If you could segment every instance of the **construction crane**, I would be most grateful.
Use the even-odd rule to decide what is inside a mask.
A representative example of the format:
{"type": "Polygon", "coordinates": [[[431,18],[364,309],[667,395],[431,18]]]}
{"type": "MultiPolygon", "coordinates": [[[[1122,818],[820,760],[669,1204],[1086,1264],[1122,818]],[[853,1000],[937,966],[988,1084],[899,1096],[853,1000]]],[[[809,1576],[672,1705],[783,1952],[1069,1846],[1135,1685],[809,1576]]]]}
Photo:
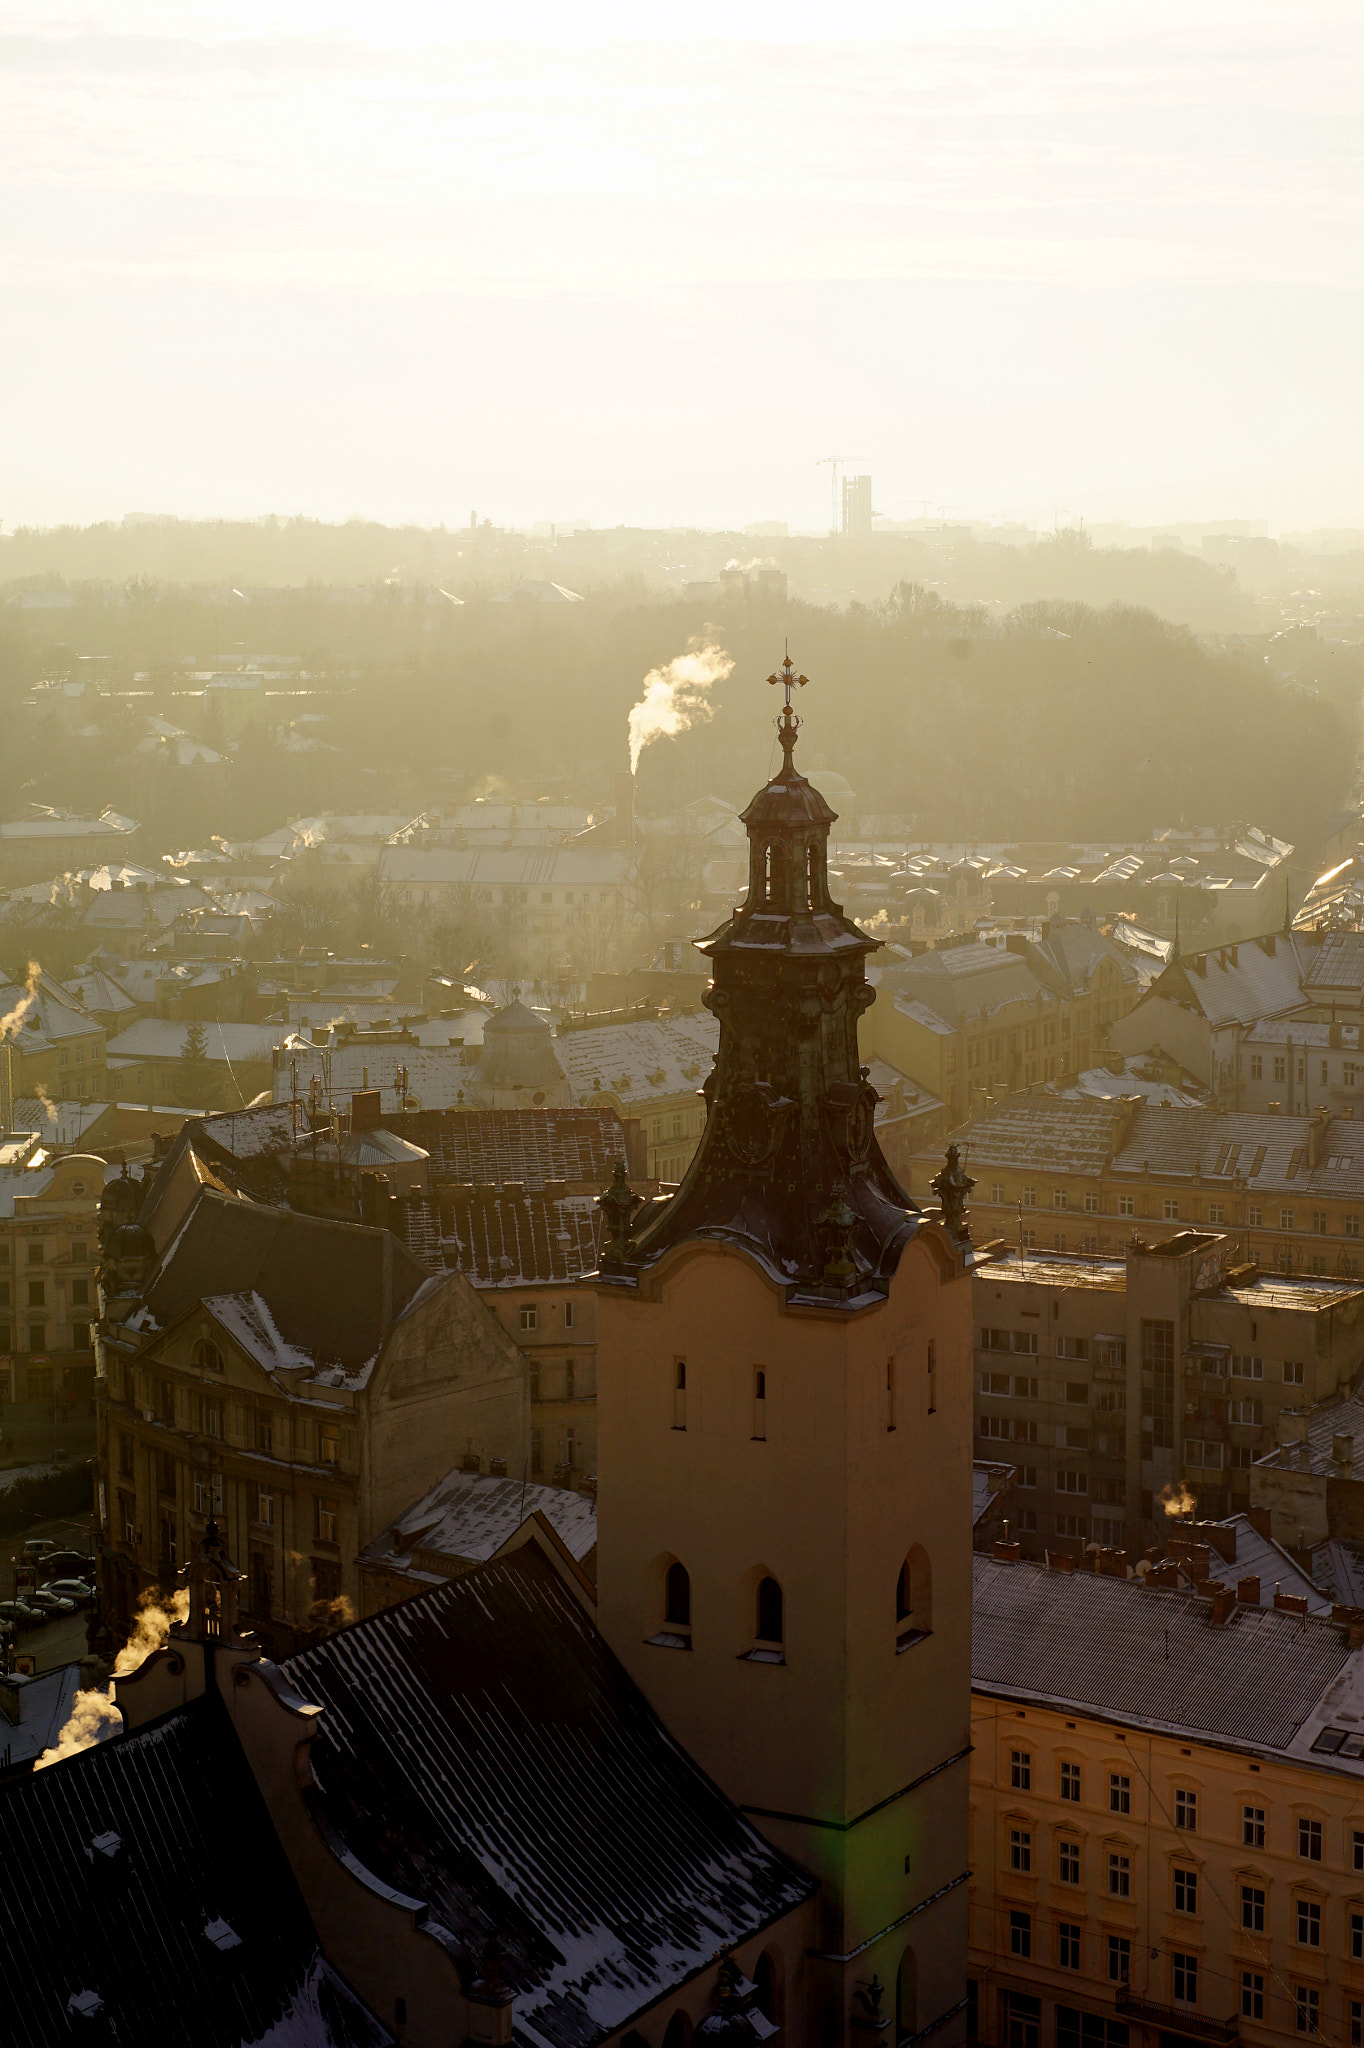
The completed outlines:
{"type": "Polygon", "coordinates": [[[832,456],[817,459],[816,466],[831,466],[831,537],[839,532],[838,500],[838,471],[841,464],[863,461],[867,458],[850,455],[832,456]]]}

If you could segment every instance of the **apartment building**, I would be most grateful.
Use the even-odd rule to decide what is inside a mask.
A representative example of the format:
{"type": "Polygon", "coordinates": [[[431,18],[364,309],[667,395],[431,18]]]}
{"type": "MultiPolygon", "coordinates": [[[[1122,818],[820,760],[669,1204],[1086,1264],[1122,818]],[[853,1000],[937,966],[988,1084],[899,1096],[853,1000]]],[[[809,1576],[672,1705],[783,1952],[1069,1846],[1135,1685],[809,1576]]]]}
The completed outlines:
{"type": "Polygon", "coordinates": [[[1125,953],[1090,925],[1075,921],[1043,927],[1040,942],[1012,932],[1000,944],[982,941],[937,947],[907,960],[888,959],[878,967],[876,1002],[862,1019],[858,1034],[864,1057],[878,1055],[944,1102],[953,1121],[978,1113],[994,1098],[1085,1070],[1108,1042],[1110,1028],[1137,1002],[1139,972],[1125,953]]]}
{"type": "MultiPolygon", "coordinates": [[[[974,1180],[973,1227],[978,1243],[997,1235],[1022,1248],[1118,1255],[1133,1232],[1150,1241],[1193,1226],[1230,1234],[1241,1260],[1283,1273],[1348,1277],[1364,1273],[1364,1144],[1354,1121],[1320,1110],[1310,1117],[1243,1114],[1209,1106],[1183,1107],[1118,1098],[1089,1100],[1038,1095],[1015,1098],[953,1133],[974,1180]]],[[[931,1202],[931,1179],[940,1163],[936,1152],[923,1152],[910,1168],[911,1193],[931,1202]]]]}
{"type": "Polygon", "coordinates": [[[1364,2044],[1364,1621],[1355,1609],[1336,1620],[1241,1603],[1219,1579],[1198,1596],[1132,1579],[1017,1562],[1014,1544],[974,1558],[970,2038],[994,2048],[1185,2048],[1200,2042],[1364,2044]]]}
{"type": "Polygon", "coordinates": [[[83,1413],[94,1390],[93,1324],[96,1316],[97,1224],[106,1168],[102,1158],[75,1152],[49,1160],[34,1143],[23,1146],[33,1163],[0,1176],[0,1399],[7,1403],[59,1404],[64,1412],[83,1413]]]}
{"type": "Polygon", "coordinates": [[[1311,1406],[1339,1396],[1353,1381],[1364,1358],[1364,1284],[1266,1273],[1237,1263],[1230,1237],[1188,1230],[1159,1243],[1129,1242],[1121,1259],[1004,1250],[987,1257],[975,1270],[976,1455],[1016,1465],[1017,1534],[1029,1554],[1092,1543],[1140,1548],[1163,1533],[1162,1500],[1192,1492],[1201,1514],[1220,1519],[1252,1504],[1252,1469],[1311,1406]]]}
{"type": "Polygon", "coordinates": [[[14,1104],[22,1097],[47,1095],[54,1100],[104,1100],[108,1091],[105,1057],[107,1034],[102,1024],[45,974],[38,973],[26,988],[0,979],[0,1015],[11,1021],[0,1037],[0,1130],[14,1127],[14,1104]]]}
{"type": "Polygon", "coordinates": [[[97,1339],[98,1499],[107,1612],[124,1629],[149,1586],[170,1584],[213,1518],[247,1575],[241,1610],[271,1654],[279,1654],[359,1611],[357,1556],[414,1496],[465,1459],[520,1470],[528,1454],[528,1413],[521,1355],[462,1274],[449,1271],[436,1285],[388,1232],[270,1207],[203,1185],[184,1203],[186,1154],[170,1158],[139,1204],[136,1181],[115,1182],[105,1209],[97,1339]]]}
{"type": "Polygon", "coordinates": [[[25,816],[0,823],[0,884],[11,887],[42,881],[67,872],[96,867],[108,861],[126,861],[142,829],[138,823],[109,809],[93,817],[34,804],[25,816]]]}

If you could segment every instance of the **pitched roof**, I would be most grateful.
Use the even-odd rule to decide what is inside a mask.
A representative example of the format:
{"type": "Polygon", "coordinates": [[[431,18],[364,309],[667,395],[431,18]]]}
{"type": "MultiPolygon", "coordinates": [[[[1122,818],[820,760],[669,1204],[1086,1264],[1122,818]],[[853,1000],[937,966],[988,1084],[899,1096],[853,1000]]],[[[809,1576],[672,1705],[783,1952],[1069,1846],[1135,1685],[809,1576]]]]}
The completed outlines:
{"type": "Polygon", "coordinates": [[[974,1557],[972,1684],[982,1691],[1022,1699],[1048,1700],[1164,1732],[1191,1733],[1259,1748],[1287,1749],[1352,1655],[1339,1628],[1260,1607],[1237,1606],[1221,1626],[1211,1623],[1209,1600],[1089,1572],[1060,1572],[1032,1564],[1008,1564],[977,1553],[974,1557]]]}
{"type": "Polygon", "coordinates": [[[1305,1005],[1303,982],[1309,942],[1280,935],[1244,941],[1215,951],[1172,959],[1142,999],[1143,1004],[1160,997],[1203,1015],[1213,1026],[1232,1022],[1247,1024],[1263,1016],[1280,1015],[1305,1005]]]}
{"type": "Polygon", "coordinates": [[[505,1946],[519,2039],[556,2048],[591,2048],[711,1961],[717,1949],[744,1939],[798,1906],[817,1882],[771,1846],[669,1737],[549,1560],[530,1545],[347,1629],[288,1660],[283,1668],[300,1694],[324,1707],[312,1757],[329,1821],[361,1862],[394,1889],[422,1898],[453,1938],[463,1968],[496,1930],[505,1946]]]}
{"type": "Polygon", "coordinates": [[[431,1180],[493,1187],[513,1180],[529,1191],[541,1190],[548,1181],[575,1184],[598,1191],[607,1185],[616,1161],[626,1156],[625,1133],[616,1109],[603,1107],[582,1108],[501,1109],[417,1112],[387,1117],[387,1128],[429,1153],[431,1180]]]}
{"type": "Polygon", "coordinates": [[[953,1134],[966,1164],[974,1173],[986,1167],[1011,1166],[1047,1172],[1101,1173],[1106,1166],[1133,1107],[1122,1099],[1032,1095],[1018,1099],[993,1110],[953,1134]]]}
{"type": "Polygon", "coordinates": [[[421,1571],[435,1569],[438,1559],[487,1561],[535,1513],[543,1514],[576,1561],[585,1557],[597,1543],[597,1514],[595,1498],[563,1488],[526,1483],[520,1476],[503,1478],[453,1470],[431,1487],[362,1553],[362,1563],[388,1567],[414,1565],[421,1571]],[[400,1539],[397,1547],[392,1543],[395,1528],[400,1539]]]}
{"type": "Polygon", "coordinates": [[[384,1261],[391,1257],[391,1314],[396,1317],[428,1277],[420,1265],[384,1231],[245,1202],[204,1187],[148,1284],[143,1300],[156,1325],[163,1328],[209,1296],[256,1295],[266,1304],[281,1342],[307,1355],[320,1368],[336,1366],[355,1373],[378,1353],[383,1341],[384,1261]]]}
{"type": "Polygon", "coordinates": [[[591,1195],[560,1196],[495,1189],[438,1188],[428,1199],[418,1195],[397,1201],[389,1210],[390,1225],[410,1254],[430,1272],[457,1270],[479,1286],[520,1285],[530,1282],[571,1282],[597,1267],[602,1238],[602,1217],[591,1195]]]}
{"type": "Polygon", "coordinates": [[[719,1043],[719,1023],[708,1013],[702,1013],[561,1032],[555,1042],[559,1059],[576,1097],[608,1092],[632,1107],[652,1100],[695,1093],[710,1072],[719,1043]]]}
{"type": "Polygon", "coordinates": [[[1170,1107],[1143,1105],[1134,1114],[1124,1143],[1110,1162],[1113,1173],[1195,1179],[1227,1185],[1238,1175],[1250,1192],[1292,1195],[1306,1199],[1314,1195],[1364,1196],[1364,1131],[1352,1119],[1335,1119],[1317,1136],[1318,1162],[1314,1167],[1308,1159],[1314,1119],[1267,1113],[1225,1112],[1210,1106],[1170,1107]]]}
{"type": "Polygon", "coordinates": [[[0,1887],[0,1943],[24,1967],[9,1971],[5,1997],[5,2039],[16,2048],[47,2048],[69,2039],[182,2040],[190,2013],[196,2048],[242,2048],[268,2040],[273,2048],[380,2048],[392,2039],[329,1966],[245,1757],[220,1703],[207,1697],[119,1740],[106,1742],[5,1787],[5,1849],[16,1880],[0,1887]]]}

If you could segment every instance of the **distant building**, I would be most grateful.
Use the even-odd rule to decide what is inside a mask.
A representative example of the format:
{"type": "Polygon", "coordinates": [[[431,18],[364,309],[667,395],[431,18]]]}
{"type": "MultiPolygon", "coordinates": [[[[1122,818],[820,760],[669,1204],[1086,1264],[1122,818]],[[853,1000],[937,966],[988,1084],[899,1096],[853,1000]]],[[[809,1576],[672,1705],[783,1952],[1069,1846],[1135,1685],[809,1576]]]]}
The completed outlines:
{"type": "MultiPolygon", "coordinates": [[[[1096,1254],[1120,1253],[1134,1233],[1156,1243],[1192,1225],[1231,1236],[1239,1259],[1279,1273],[1351,1278],[1364,1272],[1364,1153],[1357,1121],[1320,1110],[1310,1117],[1243,1114],[1211,1107],[1168,1107],[1134,1098],[1090,1099],[1041,1094],[1020,1097],[996,1107],[953,1134],[976,1181],[972,1210],[979,1238],[997,1237],[1024,1249],[1096,1254]]],[[[909,1191],[925,1200],[938,1163],[930,1150],[913,1162],[909,1191]]]]}
{"type": "Polygon", "coordinates": [[[126,859],[134,846],[142,827],[109,808],[94,817],[34,806],[28,815],[0,823],[0,883],[8,886],[41,881],[63,872],[94,867],[105,861],[126,859]]]}
{"type": "Polygon", "coordinates": [[[1112,1026],[1137,999],[1137,972],[1123,954],[1095,928],[1073,921],[1048,928],[1039,943],[1011,933],[1002,946],[977,942],[939,947],[907,959],[890,956],[879,969],[878,1000],[859,1029],[864,1052],[878,1054],[944,1102],[951,1121],[972,1114],[991,1096],[1050,1081],[1090,1066],[1107,1042],[1112,1026]]]}
{"type": "Polygon", "coordinates": [[[103,1025],[56,982],[40,972],[29,988],[0,980],[0,1015],[12,1020],[0,1039],[0,1130],[14,1124],[14,1106],[19,1098],[43,1094],[53,1100],[104,1100],[109,1090],[106,1056],[107,1033],[103,1025]]]}
{"type": "Polygon", "coordinates": [[[74,1151],[52,1160],[31,1142],[23,1148],[33,1165],[0,1174],[0,1401],[18,1404],[60,1404],[62,1413],[84,1414],[94,1390],[93,1324],[96,1318],[97,1222],[106,1169],[103,1158],[74,1151]]]}
{"type": "Polygon", "coordinates": [[[525,972],[552,976],[615,964],[619,950],[634,940],[642,921],[638,880],[640,855],[628,848],[511,848],[500,850],[384,847],[378,863],[379,878],[410,908],[426,908],[438,917],[474,913],[491,919],[508,931],[525,972]]]}
{"type": "Polygon", "coordinates": [[[577,1104],[614,1109],[622,1119],[638,1119],[647,1142],[647,1178],[666,1183],[680,1180],[695,1151],[707,1116],[701,1088],[713,1069],[720,1028],[708,1011],[691,1014],[570,1029],[562,1025],[553,1044],[577,1104]]]}
{"type": "Polygon", "coordinates": [[[873,517],[872,502],[872,478],[866,474],[842,477],[842,535],[845,540],[866,541],[871,538],[873,517]]]}
{"type": "Polygon", "coordinates": [[[1350,1386],[1364,1357],[1364,1284],[1272,1275],[1237,1264],[1228,1238],[1187,1229],[1157,1245],[1131,1241],[1123,1259],[1091,1259],[1059,1254],[1000,1252],[983,1260],[974,1274],[977,1457],[1011,1460],[1017,1471],[1018,1535],[1030,1555],[1058,1542],[1078,1550],[1090,1543],[1136,1549],[1164,1531],[1164,1503],[1191,1491],[1203,1516],[1217,1519],[1255,1504],[1255,1463],[1278,1442],[1283,1423],[1350,1386]]]}

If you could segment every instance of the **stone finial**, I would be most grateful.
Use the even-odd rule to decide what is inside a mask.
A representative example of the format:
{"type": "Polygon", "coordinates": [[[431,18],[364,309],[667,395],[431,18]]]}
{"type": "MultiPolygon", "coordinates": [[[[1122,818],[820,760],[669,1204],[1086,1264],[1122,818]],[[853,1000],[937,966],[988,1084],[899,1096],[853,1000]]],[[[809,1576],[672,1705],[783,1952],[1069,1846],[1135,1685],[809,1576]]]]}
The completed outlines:
{"type": "Polygon", "coordinates": [[[947,1148],[945,1165],[930,1183],[932,1191],[938,1196],[942,1211],[943,1223],[949,1234],[957,1243],[963,1245],[969,1242],[969,1224],[966,1203],[976,1183],[961,1166],[958,1146],[954,1143],[947,1148]]]}
{"type": "Polygon", "coordinates": [[[624,1159],[617,1159],[610,1185],[595,1200],[606,1225],[606,1243],[601,1260],[601,1271],[611,1273],[623,1273],[630,1270],[634,1216],[644,1200],[630,1188],[624,1159]]]}

